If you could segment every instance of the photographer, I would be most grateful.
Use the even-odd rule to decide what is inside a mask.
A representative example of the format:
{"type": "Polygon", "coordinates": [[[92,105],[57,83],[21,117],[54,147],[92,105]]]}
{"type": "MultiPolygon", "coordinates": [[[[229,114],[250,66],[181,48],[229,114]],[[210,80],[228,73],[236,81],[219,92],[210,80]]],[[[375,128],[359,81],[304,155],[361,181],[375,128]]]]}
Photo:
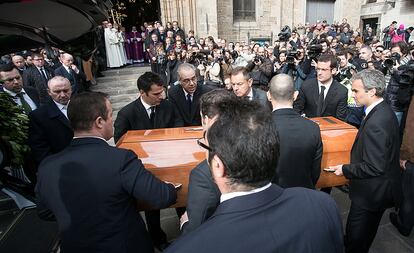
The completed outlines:
{"type": "Polygon", "coordinates": [[[223,82],[221,77],[222,73],[221,63],[222,64],[224,63],[224,59],[222,53],[220,49],[214,49],[212,52],[213,59],[210,62],[206,67],[205,72],[205,83],[209,85],[219,87],[223,86],[223,82]]]}
{"type": "Polygon", "coordinates": [[[286,60],[286,64],[283,65],[281,73],[287,74],[293,77],[295,81],[294,86],[295,84],[295,90],[299,90],[303,82],[307,77],[310,71],[310,69],[311,59],[305,57],[304,47],[299,47],[295,50],[291,50],[287,52],[286,60]]]}
{"type": "MultiPolygon", "coordinates": [[[[391,59],[393,63],[390,80],[386,90],[385,97],[386,102],[391,105],[392,110],[394,111],[397,117],[399,125],[401,125],[402,118],[408,107],[408,103],[402,103],[396,98],[399,92],[400,86],[400,77],[406,66],[407,65],[413,64],[413,60],[410,54],[409,48],[405,41],[400,41],[391,45],[391,59]]],[[[387,60],[383,62],[389,67],[391,67],[387,60]]]]}
{"type": "Polygon", "coordinates": [[[259,47],[258,52],[253,61],[249,63],[246,67],[251,73],[251,77],[253,80],[253,86],[255,87],[259,87],[267,92],[268,88],[268,83],[272,75],[272,71],[273,65],[270,59],[265,57],[265,51],[264,47],[259,47]]]}

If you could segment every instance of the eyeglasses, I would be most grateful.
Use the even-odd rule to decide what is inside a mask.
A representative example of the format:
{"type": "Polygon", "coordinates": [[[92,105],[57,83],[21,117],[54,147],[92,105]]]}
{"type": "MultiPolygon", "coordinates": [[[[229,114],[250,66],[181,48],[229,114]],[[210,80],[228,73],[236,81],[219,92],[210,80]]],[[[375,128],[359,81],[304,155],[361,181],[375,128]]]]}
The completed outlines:
{"type": "Polygon", "coordinates": [[[43,61],[45,59],[41,58],[34,58],[33,61],[43,61]]]}
{"type": "Polygon", "coordinates": [[[194,77],[187,79],[180,80],[182,81],[180,82],[187,85],[188,84],[190,84],[190,82],[197,83],[197,79],[195,75],[194,77]]]}
{"type": "Polygon", "coordinates": [[[384,51],[382,50],[376,50],[376,52],[381,53],[384,51]]]}
{"type": "Polygon", "coordinates": [[[205,138],[203,137],[199,139],[198,138],[197,143],[200,147],[205,149],[209,151],[210,152],[212,152],[212,149],[207,145],[202,142],[202,140],[203,142],[205,138]]]}
{"type": "Polygon", "coordinates": [[[15,76],[17,77],[13,77],[6,79],[4,79],[3,82],[11,82],[15,80],[19,81],[21,78],[21,76],[15,76]]]}

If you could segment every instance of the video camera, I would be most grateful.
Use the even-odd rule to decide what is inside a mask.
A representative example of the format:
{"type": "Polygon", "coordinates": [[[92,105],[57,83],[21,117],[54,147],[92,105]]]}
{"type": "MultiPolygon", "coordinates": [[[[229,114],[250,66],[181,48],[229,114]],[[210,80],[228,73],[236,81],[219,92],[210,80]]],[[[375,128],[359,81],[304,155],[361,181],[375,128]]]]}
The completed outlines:
{"type": "Polygon", "coordinates": [[[289,39],[291,36],[291,30],[289,26],[285,25],[281,30],[281,31],[278,35],[279,41],[283,41],[285,42],[289,41],[289,39]]]}
{"type": "Polygon", "coordinates": [[[391,69],[392,69],[395,64],[400,61],[401,55],[395,52],[393,53],[392,53],[389,59],[384,60],[384,62],[383,63],[386,68],[391,69]]]}
{"type": "Polygon", "coordinates": [[[312,44],[307,47],[307,53],[309,58],[314,60],[318,57],[319,57],[322,52],[322,45],[320,44],[312,44]]]}
{"type": "Polygon", "coordinates": [[[253,60],[255,64],[256,63],[260,62],[263,63],[264,61],[264,57],[259,55],[256,55],[253,60]]]}

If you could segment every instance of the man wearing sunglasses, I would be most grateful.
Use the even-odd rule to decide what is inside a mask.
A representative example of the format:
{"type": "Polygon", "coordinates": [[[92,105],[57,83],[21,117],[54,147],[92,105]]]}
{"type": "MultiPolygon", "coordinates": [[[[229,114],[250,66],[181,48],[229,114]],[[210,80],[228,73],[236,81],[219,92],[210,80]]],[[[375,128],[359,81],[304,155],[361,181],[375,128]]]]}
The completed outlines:
{"type": "Polygon", "coordinates": [[[31,87],[27,87],[23,88],[22,78],[19,72],[16,67],[12,64],[6,64],[4,65],[0,65],[0,81],[1,85],[0,92],[4,92],[8,94],[13,101],[18,105],[22,107],[24,111],[27,115],[38,107],[40,103],[39,96],[36,89],[31,87]]]}

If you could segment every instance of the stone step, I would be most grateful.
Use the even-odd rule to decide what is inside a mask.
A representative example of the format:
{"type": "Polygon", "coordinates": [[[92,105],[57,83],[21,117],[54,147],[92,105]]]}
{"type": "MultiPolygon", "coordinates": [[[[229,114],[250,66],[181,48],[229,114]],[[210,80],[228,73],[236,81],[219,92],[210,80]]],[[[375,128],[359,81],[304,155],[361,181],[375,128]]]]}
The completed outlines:
{"type": "Polygon", "coordinates": [[[137,98],[137,94],[133,93],[134,94],[127,94],[112,96],[109,97],[111,102],[112,103],[116,103],[116,104],[120,103],[124,103],[124,105],[125,105],[134,100],[137,98]]]}

